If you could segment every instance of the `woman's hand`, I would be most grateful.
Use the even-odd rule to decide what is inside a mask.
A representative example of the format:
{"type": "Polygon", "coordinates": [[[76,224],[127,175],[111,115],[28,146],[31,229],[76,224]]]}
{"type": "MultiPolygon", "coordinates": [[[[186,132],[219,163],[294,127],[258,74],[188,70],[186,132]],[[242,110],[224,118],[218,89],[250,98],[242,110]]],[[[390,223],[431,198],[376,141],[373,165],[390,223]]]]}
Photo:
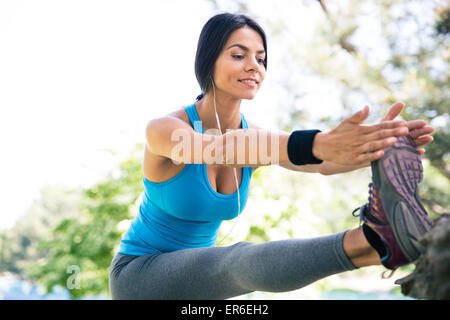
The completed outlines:
{"type": "MultiPolygon", "coordinates": [[[[369,107],[365,105],[364,109],[356,113],[342,122],[334,129],[327,133],[318,133],[315,137],[313,145],[313,155],[319,159],[345,165],[359,165],[368,162],[374,161],[382,157],[384,154],[383,148],[390,147],[396,143],[396,137],[403,136],[409,133],[407,122],[402,120],[398,121],[388,120],[387,117],[379,124],[364,126],[360,124],[369,116],[369,107]]],[[[395,114],[395,112],[391,112],[391,116],[395,114]]]]}
{"type": "MultiPolygon", "coordinates": [[[[433,137],[430,134],[434,132],[435,128],[431,126],[426,125],[426,121],[422,120],[413,120],[408,122],[407,121],[407,125],[409,130],[409,134],[414,141],[417,147],[423,146],[433,141],[433,137]]],[[[390,121],[395,119],[399,115],[405,105],[401,102],[398,102],[392,105],[386,116],[381,121],[390,121]]],[[[419,153],[422,154],[425,152],[425,148],[418,148],[419,153]]]]}

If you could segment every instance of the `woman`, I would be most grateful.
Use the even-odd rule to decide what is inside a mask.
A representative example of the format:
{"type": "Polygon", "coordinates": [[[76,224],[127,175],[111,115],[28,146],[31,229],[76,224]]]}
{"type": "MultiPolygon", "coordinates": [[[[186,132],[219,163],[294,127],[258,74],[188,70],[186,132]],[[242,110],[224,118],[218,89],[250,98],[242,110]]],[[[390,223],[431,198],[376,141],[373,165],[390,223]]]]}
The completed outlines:
{"type": "MultiPolygon", "coordinates": [[[[239,215],[246,205],[252,173],[260,166],[278,164],[290,170],[335,174],[369,166],[371,162],[382,158],[385,152],[395,149],[397,140],[403,139],[405,146],[412,141],[405,138],[408,132],[418,146],[431,142],[432,127],[426,127],[424,121],[393,121],[404,106],[400,103],[394,104],[385,119],[379,124],[368,126],[360,125],[368,116],[368,107],[348,118],[332,131],[324,133],[317,130],[295,131],[291,134],[268,132],[246,119],[240,111],[241,99],[253,99],[263,82],[267,66],[267,46],[264,31],[255,21],[243,15],[224,13],[212,17],[205,25],[200,35],[195,64],[196,75],[203,92],[194,104],[149,122],[146,129],[147,140],[143,165],[145,191],[139,213],[122,239],[120,247],[111,264],[110,273],[110,290],[113,299],[225,299],[254,291],[266,291],[277,292],[294,290],[327,276],[365,266],[383,264],[390,269],[409,263],[420,248],[414,247],[404,257],[400,244],[392,234],[401,232],[392,223],[387,225],[382,221],[393,212],[376,211],[373,205],[362,206],[363,226],[337,234],[310,239],[291,239],[258,244],[242,242],[229,246],[217,247],[217,231],[222,221],[232,219],[239,215]],[[257,152],[242,140],[250,131],[258,139],[257,152]],[[261,156],[264,148],[270,160],[261,156]]],[[[387,188],[379,183],[370,190],[374,200],[369,204],[389,205],[388,200],[380,198],[379,188],[387,188]]],[[[415,151],[407,151],[414,157],[425,150],[415,151]]],[[[410,217],[423,214],[403,211],[410,217]]],[[[427,225],[427,216],[424,222],[412,222],[427,225]]],[[[403,243],[412,241],[401,239],[403,243]]]]}

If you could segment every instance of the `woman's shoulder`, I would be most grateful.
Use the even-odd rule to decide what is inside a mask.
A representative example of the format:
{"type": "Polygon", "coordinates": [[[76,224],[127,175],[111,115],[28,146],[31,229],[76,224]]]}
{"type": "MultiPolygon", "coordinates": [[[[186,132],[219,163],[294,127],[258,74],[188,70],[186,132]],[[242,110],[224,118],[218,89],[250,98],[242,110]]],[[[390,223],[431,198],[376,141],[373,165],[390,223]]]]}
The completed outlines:
{"type": "Polygon", "coordinates": [[[158,122],[161,121],[167,121],[171,119],[169,118],[175,118],[184,122],[188,124],[192,127],[190,120],[185,110],[185,107],[180,107],[171,112],[157,117],[150,120],[148,122],[157,120],[158,122]]]}

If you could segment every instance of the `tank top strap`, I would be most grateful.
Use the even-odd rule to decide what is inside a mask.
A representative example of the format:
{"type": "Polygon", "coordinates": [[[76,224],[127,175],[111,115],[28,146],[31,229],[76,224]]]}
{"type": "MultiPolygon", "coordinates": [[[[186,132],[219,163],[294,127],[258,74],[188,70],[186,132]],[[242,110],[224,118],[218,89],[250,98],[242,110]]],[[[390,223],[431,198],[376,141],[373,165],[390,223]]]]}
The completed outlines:
{"type": "Polygon", "coordinates": [[[204,134],[204,132],[202,124],[198,114],[196,110],[195,103],[185,108],[185,110],[187,113],[191,123],[195,131],[200,133],[204,134]]]}
{"type": "MultiPolygon", "coordinates": [[[[201,133],[205,133],[200,119],[198,114],[194,102],[194,104],[191,105],[185,108],[191,123],[194,128],[195,131],[201,133]]],[[[241,128],[244,129],[248,129],[248,125],[246,120],[245,117],[241,111],[241,128]]]]}
{"type": "Polygon", "coordinates": [[[241,123],[242,129],[248,129],[248,125],[242,112],[241,114],[240,112],[241,116],[241,123]]]}

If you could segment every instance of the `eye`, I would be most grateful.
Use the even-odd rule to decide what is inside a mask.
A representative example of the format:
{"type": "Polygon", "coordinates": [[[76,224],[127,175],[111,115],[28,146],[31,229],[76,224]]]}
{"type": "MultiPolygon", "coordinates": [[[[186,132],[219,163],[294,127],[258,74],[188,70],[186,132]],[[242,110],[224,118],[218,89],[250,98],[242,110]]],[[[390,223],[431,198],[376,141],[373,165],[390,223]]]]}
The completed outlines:
{"type": "MultiPolygon", "coordinates": [[[[234,58],[240,59],[244,57],[241,55],[232,55],[233,59],[234,58]]],[[[265,61],[265,59],[263,58],[259,58],[258,61],[260,63],[264,63],[265,61]]]]}

